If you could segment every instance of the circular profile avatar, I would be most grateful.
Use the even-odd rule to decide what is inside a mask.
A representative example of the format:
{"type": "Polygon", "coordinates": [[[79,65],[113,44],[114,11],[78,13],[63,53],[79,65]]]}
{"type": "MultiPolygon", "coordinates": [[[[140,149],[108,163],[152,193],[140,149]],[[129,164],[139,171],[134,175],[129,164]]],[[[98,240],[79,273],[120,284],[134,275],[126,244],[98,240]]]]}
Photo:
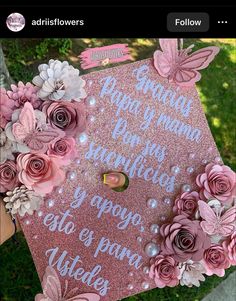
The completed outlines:
{"type": "Polygon", "coordinates": [[[21,31],[25,26],[25,20],[24,16],[19,13],[12,13],[7,17],[6,24],[9,30],[16,32],[21,31]]]}

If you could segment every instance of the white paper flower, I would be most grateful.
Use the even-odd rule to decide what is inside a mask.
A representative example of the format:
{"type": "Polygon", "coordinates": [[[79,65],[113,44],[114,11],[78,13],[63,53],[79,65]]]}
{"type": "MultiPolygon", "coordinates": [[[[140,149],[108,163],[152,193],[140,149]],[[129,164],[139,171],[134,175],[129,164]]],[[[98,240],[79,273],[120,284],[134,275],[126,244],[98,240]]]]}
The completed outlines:
{"type": "Polygon", "coordinates": [[[86,93],[83,87],[85,86],[85,82],[79,75],[79,70],[70,65],[67,61],[62,61],[50,59],[48,64],[43,64],[39,65],[38,69],[40,73],[33,78],[33,83],[41,89],[38,92],[38,97],[44,100],[48,99],[53,100],[64,100],[69,101],[73,100],[78,101],[86,97],[86,93]]]}
{"type": "Polygon", "coordinates": [[[35,210],[38,210],[43,200],[43,197],[37,194],[33,191],[32,190],[28,190],[23,184],[21,187],[16,187],[13,191],[9,191],[5,194],[8,195],[3,199],[6,203],[5,207],[10,211],[12,215],[14,215],[18,213],[20,216],[24,216],[27,212],[31,216],[35,210]]]}
{"type": "Polygon", "coordinates": [[[10,139],[8,139],[4,130],[0,128],[0,164],[4,163],[7,160],[14,160],[13,150],[12,147],[12,143],[10,139]]]}
{"type": "Polygon", "coordinates": [[[189,287],[195,286],[199,287],[200,285],[200,281],[205,281],[205,277],[203,275],[206,271],[203,265],[199,262],[193,262],[192,260],[188,260],[188,261],[183,263],[179,263],[178,268],[179,266],[180,272],[179,278],[180,280],[180,285],[183,286],[185,285],[189,287]]]}

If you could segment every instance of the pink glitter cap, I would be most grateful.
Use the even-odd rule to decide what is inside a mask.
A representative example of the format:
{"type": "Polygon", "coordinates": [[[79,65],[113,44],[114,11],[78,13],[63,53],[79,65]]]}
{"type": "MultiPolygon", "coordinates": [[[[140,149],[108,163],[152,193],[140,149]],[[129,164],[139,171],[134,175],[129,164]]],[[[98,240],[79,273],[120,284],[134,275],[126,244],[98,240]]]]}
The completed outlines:
{"type": "Polygon", "coordinates": [[[86,102],[89,114],[95,117],[89,122],[86,132],[77,138],[80,161],[75,161],[66,169],[68,176],[62,188],[56,190],[46,198],[41,210],[42,214],[19,219],[29,245],[40,278],[41,280],[46,268],[50,263],[56,269],[62,281],[69,280],[69,290],[78,286],[80,293],[98,293],[104,301],[117,300],[155,287],[155,283],[143,271],[141,265],[148,266],[150,258],[144,250],[146,244],[154,239],[158,247],[159,235],[150,232],[150,224],[160,225],[172,218],[172,207],[162,200],[167,199],[174,200],[182,187],[195,190],[195,176],[204,170],[203,160],[211,161],[219,155],[202,109],[196,87],[186,88],[177,87],[158,75],[151,59],[141,61],[88,74],[82,78],[88,83],[85,88],[88,95],[86,102]],[[103,185],[100,175],[109,170],[119,170],[129,175],[129,186],[124,192],[116,192],[103,185]],[[98,273],[92,277],[91,272],[97,266],[98,273]],[[81,281],[84,272],[91,276],[90,282],[85,276],[81,281]],[[193,167],[191,174],[187,171],[188,167],[193,167]],[[150,198],[155,201],[146,203],[150,198]]]}

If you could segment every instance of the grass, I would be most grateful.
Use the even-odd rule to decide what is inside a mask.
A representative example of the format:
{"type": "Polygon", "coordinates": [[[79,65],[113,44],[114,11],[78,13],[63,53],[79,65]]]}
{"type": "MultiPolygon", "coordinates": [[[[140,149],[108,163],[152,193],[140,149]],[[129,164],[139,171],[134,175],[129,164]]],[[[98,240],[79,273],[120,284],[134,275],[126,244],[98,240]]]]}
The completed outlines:
{"type": "MultiPolygon", "coordinates": [[[[185,40],[187,46],[194,43],[196,49],[214,44],[220,46],[221,50],[213,64],[201,72],[203,78],[197,86],[208,122],[224,162],[232,168],[236,170],[236,156],[234,147],[235,141],[236,105],[236,39],[218,40],[206,40],[185,40]]],[[[30,80],[37,69],[37,65],[51,57],[61,59],[67,59],[75,66],[79,66],[79,60],[78,55],[85,48],[90,47],[94,47],[116,43],[128,43],[131,48],[132,54],[135,60],[143,59],[151,56],[156,47],[157,43],[157,39],[75,39],[71,41],[67,39],[60,41],[57,39],[46,39],[36,40],[34,39],[30,41],[26,40],[2,40],[2,43],[11,75],[16,81],[21,80],[25,81],[30,80]]],[[[29,301],[34,300],[35,294],[41,291],[40,283],[26,242],[22,234],[18,233],[17,236],[20,243],[17,247],[11,239],[0,247],[0,301],[29,301]]],[[[200,288],[177,287],[173,288],[156,289],[125,299],[124,301],[199,301],[232,272],[235,268],[230,268],[223,279],[215,276],[207,277],[206,281],[201,284],[200,288]]]]}

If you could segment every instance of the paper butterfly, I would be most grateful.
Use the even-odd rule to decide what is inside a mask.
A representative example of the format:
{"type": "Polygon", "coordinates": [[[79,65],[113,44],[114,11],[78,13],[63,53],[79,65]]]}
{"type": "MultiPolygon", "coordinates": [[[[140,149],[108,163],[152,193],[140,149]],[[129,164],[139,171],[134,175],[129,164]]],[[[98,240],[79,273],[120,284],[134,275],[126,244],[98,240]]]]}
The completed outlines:
{"type": "Polygon", "coordinates": [[[97,294],[91,293],[87,293],[76,295],[75,294],[78,289],[79,288],[75,288],[71,290],[71,291],[67,293],[68,286],[68,282],[66,279],[65,284],[65,289],[63,295],[60,281],[56,272],[52,267],[48,266],[44,275],[42,283],[43,293],[44,294],[37,294],[35,297],[35,301],[99,301],[101,297],[97,294]]]}
{"type": "Polygon", "coordinates": [[[175,83],[180,86],[192,86],[196,82],[200,80],[201,74],[197,71],[207,67],[214,58],[219,51],[218,47],[213,46],[200,49],[191,54],[189,54],[192,50],[193,45],[185,49],[178,50],[178,44],[177,39],[160,39],[159,41],[162,51],[158,50],[154,52],[154,65],[158,72],[162,77],[168,78],[169,81],[175,83]]]}
{"type": "Polygon", "coordinates": [[[233,207],[229,209],[224,213],[222,215],[223,207],[216,207],[214,211],[206,202],[202,201],[198,201],[200,216],[205,220],[200,223],[200,224],[204,232],[205,232],[210,235],[215,235],[228,236],[232,234],[235,229],[236,215],[236,206],[233,207]]]}
{"type": "Polygon", "coordinates": [[[37,113],[44,114],[41,112],[36,110],[36,113],[35,112],[32,105],[28,102],[26,102],[23,108],[20,113],[18,122],[14,123],[12,128],[12,132],[16,139],[22,143],[26,144],[33,152],[40,152],[44,153],[47,151],[49,144],[50,144],[61,138],[65,135],[63,131],[56,129],[54,129],[42,121],[37,121],[36,114],[37,113]]]}

